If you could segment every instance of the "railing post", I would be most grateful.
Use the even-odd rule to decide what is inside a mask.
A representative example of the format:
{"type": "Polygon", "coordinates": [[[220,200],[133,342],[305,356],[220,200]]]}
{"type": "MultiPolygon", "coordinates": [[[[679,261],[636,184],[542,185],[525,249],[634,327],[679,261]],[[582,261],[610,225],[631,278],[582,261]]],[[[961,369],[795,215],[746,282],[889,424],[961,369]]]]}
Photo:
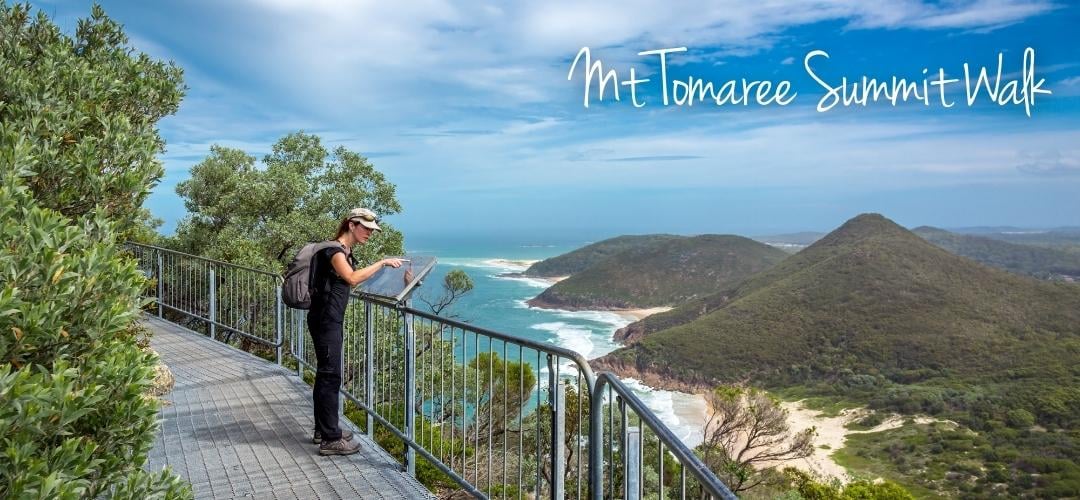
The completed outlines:
{"type": "Polygon", "coordinates": [[[553,500],[560,500],[564,498],[565,466],[565,389],[558,380],[557,363],[555,356],[548,354],[547,359],[549,378],[549,400],[552,410],[551,433],[551,462],[552,480],[550,495],[553,500]]]}
{"type": "MultiPolygon", "coordinates": [[[[620,439],[619,449],[622,460],[623,484],[623,498],[627,499],[629,495],[630,484],[629,463],[629,436],[627,431],[629,427],[626,408],[626,402],[621,393],[614,398],[617,400],[620,413],[619,433],[620,439]]],[[[614,475],[615,467],[612,463],[612,472],[614,475]]]]}
{"type": "Polygon", "coordinates": [[[294,342],[296,342],[296,349],[295,353],[297,360],[297,376],[303,380],[304,370],[303,365],[304,359],[305,361],[304,350],[305,340],[303,330],[300,325],[301,320],[300,315],[295,313],[290,315],[293,321],[292,328],[294,342]]]}
{"type": "Polygon", "coordinates": [[[217,284],[215,268],[211,265],[209,272],[209,300],[210,338],[216,340],[216,329],[217,309],[216,296],[217,284]]]}
{"type": "Polygon", "coordinates": [[[603,492],[604,469],[603,458],[604,451],[603,428],[603,391],[604,379],[601,375],[597,380],[595,384],[591,389],[589,408],[589,438],[588,449],[589,471],[590,498],[597,499],[604,499],[603,492]]]}
{"type": "Polygon", "coordinates": [[[163,283],[164,279],[163,274],[163,256],[160,250],[156,251],[157,257],[157,305],[159,318],[163,316],[163,283]]]}
{"type": "Polygon", "coordinates": [[[365,430],[368,437],[372,439],[373,433],[374,419],[372,413],[375,407],[374,396],[374,309],[370,301],[365,299],[365,354],[364,358],[365,374],[365,403],[367,407],[366,416],[366,425],[365,430]]]}
{"type": "MultiPolygon", "coordinates": [[[[416,404],[415,349],[415,333],[412,320],[412,314],[403,313],[405,340],[405,386],[406,390],[405,407],[405,434],[409,441],[415,441],[415,408],[416,404]]],[[[416,476],[416,456],[415,449],[406,441],[405,446],[406,453],[405,457],[407,472],[412,478],[416,476]]]]}
{"type": "Polygon", "coordinates": [[[626,448],[624,453],[626,457],[626,465],[624,469],[626,489],[624,497],[627,500],[640,500],[639,490],[640,492],[639,475],[642,455],[643,451],[640,447],[641,442],[640,440],[642,429],[639,425],[638,427],[628,427],[626,431],[626,439],[625,437],[626,448]]]}
{"type": "Polygon", "coordinates": [[[274,318],[275,336],[275,343],[277,344],[275,349],[276,361],[278,365],[282,364],[283,329],[282,324],[282,309],[283,305],[281,296],[282,288],[281,284],[278,284],[275,289],[275,314],[274,318]]]}

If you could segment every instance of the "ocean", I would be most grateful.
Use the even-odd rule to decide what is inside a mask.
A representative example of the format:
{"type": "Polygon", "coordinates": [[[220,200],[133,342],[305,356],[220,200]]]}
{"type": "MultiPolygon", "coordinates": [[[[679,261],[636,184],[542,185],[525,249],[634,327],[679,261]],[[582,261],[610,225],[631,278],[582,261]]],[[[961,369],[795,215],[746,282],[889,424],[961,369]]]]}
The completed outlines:
{"type": "MultiPolygon", "coordinates": [[[[438,263],[413,298],[435,298],[441,293],[443,277],[452,269],[460,269],[472,278],[476,287],[443,313],[478,326],[505,333],[551,343],[578,352],[588,359],[599,357],[620,347],[611,339],[614,331],[634,321],[630,317],[610,311],[563,311],[528,307],[526,301],[543,291],[550,283],[543,280],[505,276],[506,274],[524,271],[531,262],[561,254],[585,245],[591,241],[534,242],[493,239],[483,240],[469,239],[432,238],[408,240],[408,253],[415,255],[435,255],[438,263]]],[[[700,444],[706,409],[702,398],[693,395],[650,388],[632,378],[623,380],[647,406],[686,444],[692,447],[700,444]]],[[[414,305],[423,309],[423,301],[414,300],[414,305]]]]}

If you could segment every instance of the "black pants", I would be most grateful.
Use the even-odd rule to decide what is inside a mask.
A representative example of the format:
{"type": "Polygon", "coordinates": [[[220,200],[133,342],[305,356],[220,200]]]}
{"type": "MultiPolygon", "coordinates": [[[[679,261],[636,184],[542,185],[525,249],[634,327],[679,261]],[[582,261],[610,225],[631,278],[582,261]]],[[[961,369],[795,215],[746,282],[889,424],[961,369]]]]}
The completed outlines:
{"type": "Polygon", "coordinates": [[[343,327],[341,323],[319,321],[309,315],[308,324],[315,349],[317,366],[313,390],[314,413],[315,429],[320,432],[323,440],[328,442],[340,439],[342,433],[339,424],[339,390],[342,380],[341,364],[342,360],[343,327]]]}

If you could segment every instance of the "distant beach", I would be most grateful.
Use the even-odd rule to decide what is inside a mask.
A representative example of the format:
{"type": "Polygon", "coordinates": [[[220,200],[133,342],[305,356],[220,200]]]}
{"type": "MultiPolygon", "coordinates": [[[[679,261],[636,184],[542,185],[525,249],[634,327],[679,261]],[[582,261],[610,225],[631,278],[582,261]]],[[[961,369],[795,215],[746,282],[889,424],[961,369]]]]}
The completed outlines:
{"type": "Polygon", "coordinates": [[[634,321],[638,321],[654,314],[665,312],[672,310],[672,307],[660,306],[661,307],[656,307],[640,309],[620,310],[612,310],[616,313],[627,317],[634,321]]]}
{"type": "Polygon", "coordinates": [[[526,276],[522,273],[539,260],[493,258],[482,261],[491,267],[509,270],[500,277],[514,279],[527,280],[544,284],[545,287],[552,285],[569,277],[569,276],[546,277],[526,276]]]}
{"type": "Polygon", "coordinates": [[[515,269],[523,271],[540,260],[518,259],[510,259],[495,258],[491,259],[486,259],[484,262],[488,264],[492,267],[501,268],[506,268],[515,269]]]}

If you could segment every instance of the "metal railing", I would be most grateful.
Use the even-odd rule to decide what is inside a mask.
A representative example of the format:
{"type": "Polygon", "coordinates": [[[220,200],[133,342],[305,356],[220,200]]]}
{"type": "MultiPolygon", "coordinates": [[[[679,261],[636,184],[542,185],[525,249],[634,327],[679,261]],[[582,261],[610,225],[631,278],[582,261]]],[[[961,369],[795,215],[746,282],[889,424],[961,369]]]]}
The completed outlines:
{"type": "MultiPolygon", "coordinates": [[[[479,498],[589,498],[598,499],[684,498],[735,497],[659,419],[615,377],[604,372],[596,378],[582,355],[555,345],[493,331],[409,307],[353,293],[346,311],[342,363],[343,412],[346,400],[358,410],[354,422],[401,460],[405,471],[430,483],[459,487],[479,498]]],[[[237,347],[271,350],[278,364],[295,365],[298,377],[316,369],[315,350],[307,331],[306,312],[284,307],[280,299],[281,279],[276,274],[147,245],[127,244],[154,285],[147,290],[158,315],[237,347]]]]}
{"type": "Polygon", "coordinates": [[[594,426],[590,441],[601,444],[590,457],[592,468],[606,470],[592,485],[592,498],[682,498],[737,498],[653,413],[643,402],[614,375],[606,372],[598,376],[592,393],[591,412],[603,425],[594,426]]]}
{"type": "Polygon", "coordinates": [[[154,279],[154,297],[158,316],[163,317],[166,310],[181,317],[184,326],[228,343],[237,339],[241,345],[255,344],[274,349],[276,362],[281,363],[283,341],[281,320],[284,309],[281,299],[281,277],[273,273],[152,246],[130,243],[128,247],[139,262],[139,266],[145,275],[154,279]]]}

